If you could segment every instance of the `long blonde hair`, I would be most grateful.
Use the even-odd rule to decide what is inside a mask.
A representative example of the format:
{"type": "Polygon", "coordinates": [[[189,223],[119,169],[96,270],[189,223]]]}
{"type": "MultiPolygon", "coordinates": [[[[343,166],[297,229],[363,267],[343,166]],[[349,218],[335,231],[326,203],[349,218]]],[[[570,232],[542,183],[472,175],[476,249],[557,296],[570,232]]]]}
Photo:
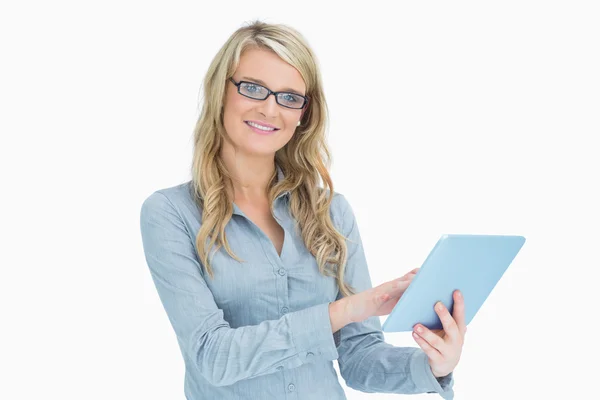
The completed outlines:
{"type": "Polygon", "coordinates": [[[306,93],[310,100],[309,105],[302,116],[301,123],[288,143],[275,153],[275,162],[284,171],[285,179],[276,183],[277,171],[274,172],[269,184],[268,198],[272,208],[275,197],[286,191],[290,192],[290,212],[297,222],[298,228],[306,247],[315,258],[322,275],[335,277],[342,296],[354,295],[355,289],[343,281],[347,255],[346,238],[334,227],[329,212],[334,193],[332,180],[328,172],[331,162],[331,157],[325,138],[328,120],[328,110],[323,91],[320,73],[315,56],[304,38],[297,30],[282,24],[269,24],[257,20],[235,31],[221,48],[213,59],[205,76],[203,85],[204,102],[201,113],[194,130],[194,149],[192,165],[192,183],[195,201],[202,208],[202,223],[196,239],[196,246],[200,260],[210,277],[214,277],[205,245],[209,237],[208,250],[215,246],[215,252],[222,246],[232,258],[241,261],[232,251],[225,236],[225,228],[233,214],[233,201],[226,188],[232,189],[231,177],[220,156],[220,152],[225,132],[223,120],[223,106],[227,80],[232,77],[239,64],[240,57],[246,49],[254,48],[270,50],[299,71],[306,85],[306,93]],[[329,190],[319,187],[319,177],[329,190]]]}

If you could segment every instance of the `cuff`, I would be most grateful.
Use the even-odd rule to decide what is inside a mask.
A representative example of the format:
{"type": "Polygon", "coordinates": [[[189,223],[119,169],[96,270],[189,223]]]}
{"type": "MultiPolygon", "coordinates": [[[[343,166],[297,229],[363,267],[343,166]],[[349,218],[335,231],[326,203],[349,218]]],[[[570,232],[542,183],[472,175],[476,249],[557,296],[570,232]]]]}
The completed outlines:
{"type": "Polygon", "coordinates": [[[291,330],[292,339],[297,351],[304,362],[309,362],[315,358],[330,360],[336,360],[339,356],[332,332],[329,311],[329,303],[324,303],[294,312],[286,314],[284,318],[288,317],[291,330]]]}
{"type": "Polygon", "coordinates": [[[411,355],[410,368],[411,376],[415,386],[423,392],[440,394],[445,400],[451,400],[454,398],[453,383],[454,385],[453,373],[441,378],[436,378],[433,373],[429,364],[427,355],[419,348],[411,355]]]}

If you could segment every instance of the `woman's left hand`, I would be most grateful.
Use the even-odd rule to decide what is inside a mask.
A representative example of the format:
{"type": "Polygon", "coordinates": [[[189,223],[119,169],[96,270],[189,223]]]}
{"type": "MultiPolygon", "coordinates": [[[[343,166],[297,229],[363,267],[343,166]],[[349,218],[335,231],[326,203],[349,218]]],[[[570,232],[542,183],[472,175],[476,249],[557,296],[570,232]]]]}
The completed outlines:
{"type": "Polygon", "coordinates": [[[451,373],[459,362],[467,329],[465,322],[465,311],[464,300],[458,289],[453,293],[454,299],[453,315],[448,310],[441,301],[436,304],[435,310],[439,317],[443,325],[443,329],[439,329],[431,330],[420,324],[416,324],[413,328],[413,337],[428,357],[430,366],[435,377],[442,377],[451,373]],[[441,305],[441,310],[437,308],[441,305]]]}

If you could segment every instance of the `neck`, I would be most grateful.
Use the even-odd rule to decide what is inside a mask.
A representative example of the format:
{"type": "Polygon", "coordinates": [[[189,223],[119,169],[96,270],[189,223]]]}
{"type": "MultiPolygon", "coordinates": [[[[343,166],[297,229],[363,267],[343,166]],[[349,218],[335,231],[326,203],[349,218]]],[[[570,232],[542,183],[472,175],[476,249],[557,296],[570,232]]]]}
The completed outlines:
{"type": "Polygon", "coordinates": [[[226,150],[221,152],[221,156],[224,163],[232,178],[233,190],[233,199],[239,201],[248,201],[254,199],[263,199],[267,197],[269,188],[268,184],[272,177],[276,168],[273,156],[267,157],[262,157],[248,156],[239,153],[235,154],[226,150]]]}

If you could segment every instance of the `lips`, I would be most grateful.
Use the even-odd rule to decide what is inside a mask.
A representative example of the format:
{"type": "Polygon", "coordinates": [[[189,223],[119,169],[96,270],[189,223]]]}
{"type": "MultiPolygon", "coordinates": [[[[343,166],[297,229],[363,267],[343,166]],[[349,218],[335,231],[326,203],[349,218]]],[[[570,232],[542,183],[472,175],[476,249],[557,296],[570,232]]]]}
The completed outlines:
{"type": "MultiPolygon", "coordinates": [[[[273,128],[273,130],[271,131],[263,131],[266,132],[274,132],[280,130],[280,128],[276,128],[271,126],[266,126],[268,128],[273,128]]],[[[252,126],[248,123],[253,121],[244,121],[249,127],[254,128],[253,126],[252,126]]],[[[258,125],[265,126],[263,125],[256,123],[254,123],[258,125]]],[[[255,129],[259,129],[257,128],[255,128],[255,129]]]]}
{"type": "Polygon", "coordinates": [[[250,125],[251,124],[246,123],[246,124],[250,130],[251,130],[256,134],[263,136],[270,136],[275,134],[279,129],[269,130],[263,130],[250,125]]]}
{"type": "Polygon", "coordinates": [[[251,120],[245,120],[244,122],[249,125],[248,123],[251,122],[257,125],[264,126],[262,127],[273,128],[274,130],[278,130],[280,129],[270,124],[264,123],[259,122],[251,120]]]}

